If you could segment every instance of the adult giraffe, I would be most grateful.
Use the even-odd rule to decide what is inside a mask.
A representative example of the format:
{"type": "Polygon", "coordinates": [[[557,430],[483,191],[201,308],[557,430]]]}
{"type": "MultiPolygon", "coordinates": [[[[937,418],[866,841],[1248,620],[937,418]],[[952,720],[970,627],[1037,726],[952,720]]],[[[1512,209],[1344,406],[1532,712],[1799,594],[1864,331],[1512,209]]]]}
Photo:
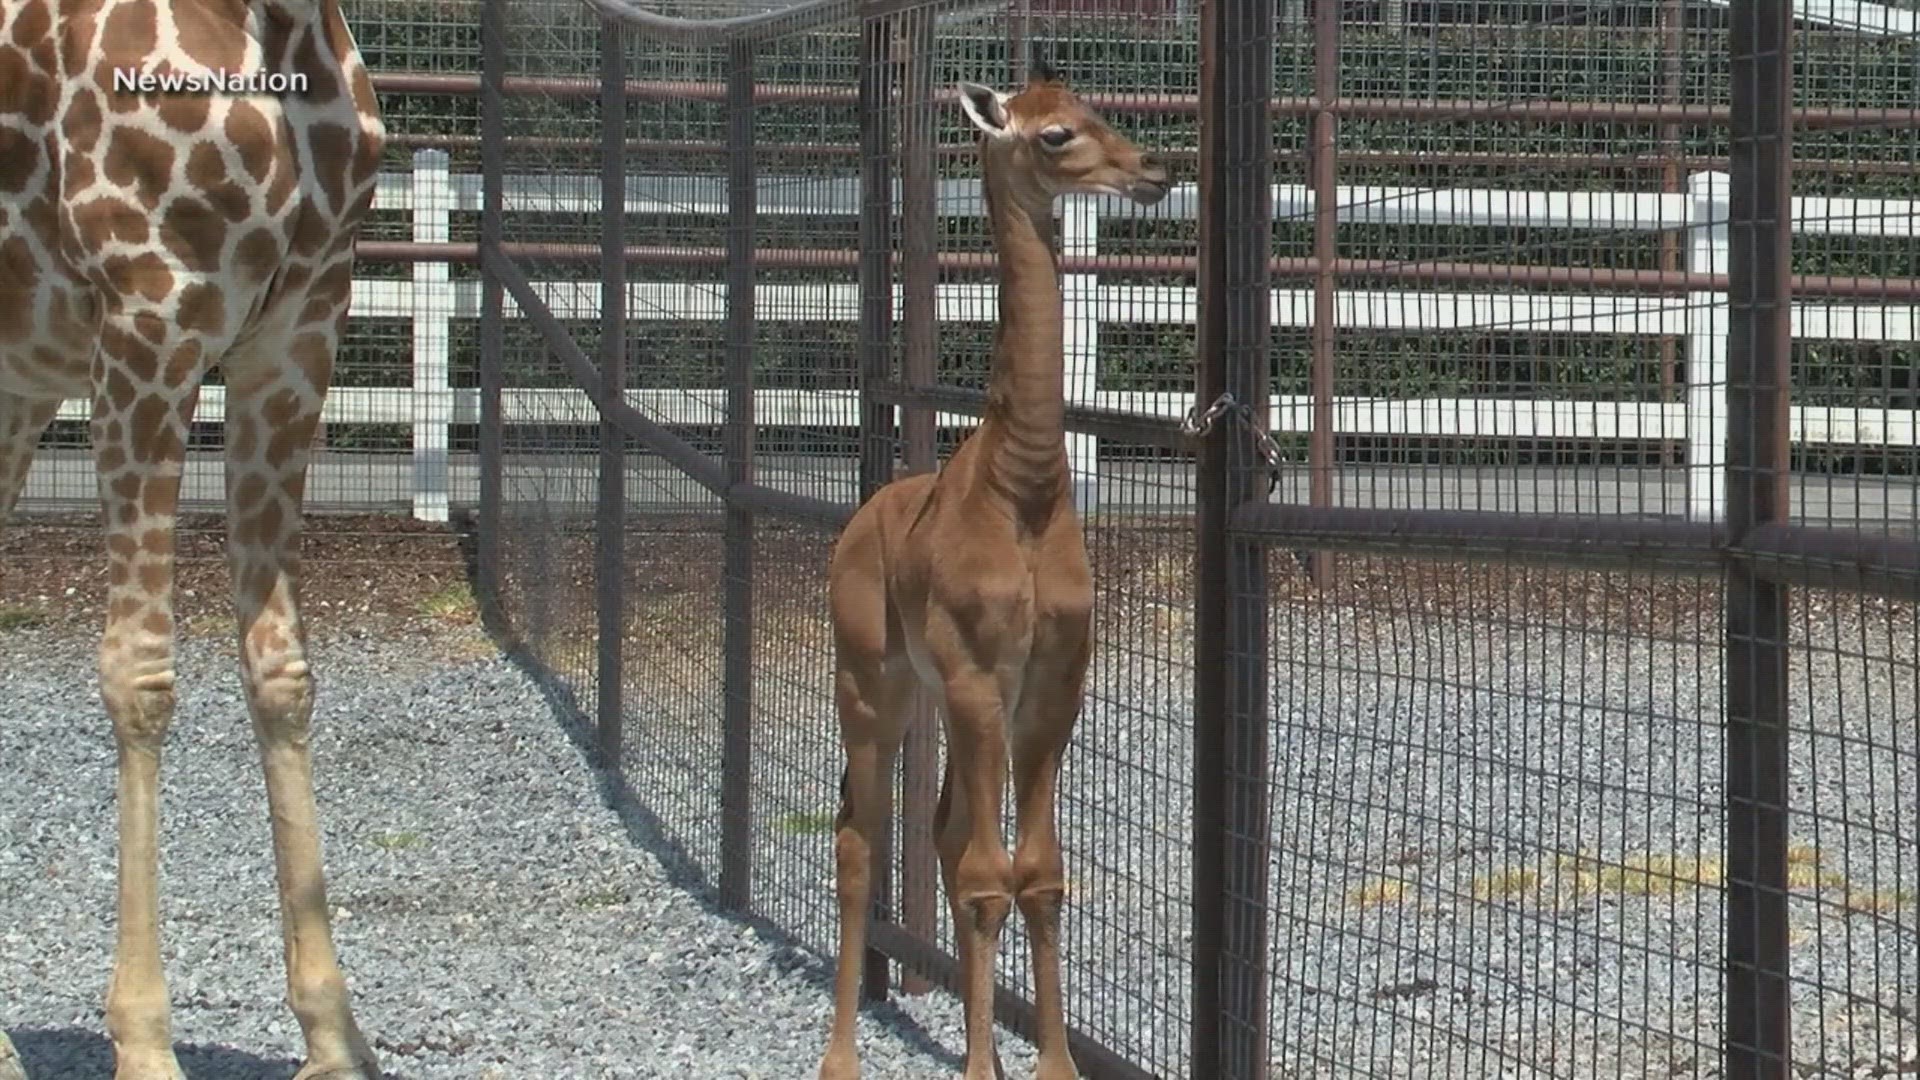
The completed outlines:
{"type": "MultiPolygon", "coordinates": [[[[37,442],[65,398],[89,398],[109,576],[107,619],[98,654],[99,684],[118,750],[118,945],[105,1003],[118,1080],[179,1080],[158,938],[157,849],[160,755],[176,702],[173,645],[174,522],[188,432],[202,379],[217,362],[225,381],[228,551],[243,684],[267,783],[290,1001],[308,1050],[298,1080],[371,1080],[382,1073],[353,1016],[331,938],[312,785],[309,733],[314,687],[299,609],[298,539],[307,455],[348,310],[354,238],[369,204],[386,133],[367,72],[335,0],[0,0],[0,519],[17,501],[37,442]],[[139,77],[284,75],[286,93],[237,93],[233,87],[141,87],[139,77]]],[[[21,1065],[0,1033],[0,1076],[21,1065]]]]}
{"type": "Polygon", "coordinates": [[[1067,1080],[1077,1074],[1067,1046],[1059,976],[1058,929],[1065,884],[1053,804],[1061,757],[1076,721],[1091,650],[1092,583],[1069,475],[1064,428],[1063,310],[1052,203],[1067,193],[1107,193],[1152,206],[1167,192],[1167,173],[1041,66],[1016,96],[962,82],[959,105],[980,132],[984,193],[998,259],[999,312],[984,419],[940,471],[898,479],[877,491],[850,520],[831,555],[829,596],[836,648],[836,699],[847,760],[835,833],[840,932],[833,1027],[818,1075],[824,1080],[851,1080],[860,1074],[853,1027],[866,942],[875,841],[891,815],[891,774],[916,680],[927,689],[947,721],[948,753],[934,824],[943,880],[956,928],[966,1023],[966,1080],[989,1080],[1002,1072],[993,1047],[993,969],[1001,928],[1016,902],[1029,929],[1036,994],[1040,1080],[1067,1080]],[[1011,860],[1001,841],[1001,797],[1011,755],[1018,837],[1011,860]]]}

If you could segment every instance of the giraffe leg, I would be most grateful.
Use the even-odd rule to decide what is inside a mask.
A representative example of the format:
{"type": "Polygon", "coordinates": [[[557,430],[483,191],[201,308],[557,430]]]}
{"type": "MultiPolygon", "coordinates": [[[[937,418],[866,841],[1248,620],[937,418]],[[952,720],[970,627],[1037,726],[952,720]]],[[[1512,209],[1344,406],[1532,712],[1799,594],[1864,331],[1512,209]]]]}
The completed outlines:
{"type": "Polygon", "coordinates": [[[0,1080],[28,1080],[24,1067],[14,1046],[4,1030],[0,1030],[0,1080]]]}
{"type": "MultiPolygon", "coordinates": [[[[113,729],[117,754],[118,857],[118,909],[116,955],[106,997],[106,1025],[116,1051],[116,1080],[182,1080],[172,1046],[169,1002],[160,953],[157,887],[160,759],[175,707],[173,588],[176,508],[199,370],[165,387],[152,375],[159,366],[155,352],[127,321],[114,319],[105,328],[96,365],[107,370],[95,393],[91,428],[108,552],[107,618],[98,656],[99,686],[113,729]]],[[[176,355],[199,346],[178,345],[157,355],[176,355]]]]}
{"type": "MultiPolygon", "coordinates": [[[[40,437],[57,412],[61,402],[57,400],[28,399],[0,391],[0,525],[4,525],[19,497],[40,437]]],[[[26,1080],[26,1073],[16,1050],[4,1029],[0,1029],[0,1080],[26,1080]]]]}
{"type": "Polygon", "coordinates": [[[332,940],[321,853],[310,746],[314,684],[299,607],[299,535],[308,452],[330,374],[337,328],[308,329],[283,345],[238,349],[227,358],[227,426],[228,550],[243,683],[267,787],[281,916],[289,1003],[303,1031],[308,1057],[295,1080],[373,1080],[384,1074],[352,1014],[347,986],[332,940]]]}
{"type": "Polygon", "coordinates": [[[31,399],[0,391],[0,524],[4,523],[11,513],[23,488],[41,436],[56,414],[62,402],[57,399],[31,399]]]}
{"type": "Polygon", "coordinates": [[[1037,665],[1028,675],[1026,692],[1017,711],[1011,750],[1017,840],[1013,860],[1016,899],[1028,932],[1035,992],[1038,1059],[1035,1080],[1072,1080],[1079,1075],[1067,1045],[1058,948],[1061,910],[1065,891],[1064,866],[1055,817],[1055,801],[1060,765],[1080,706],[1088,655],[1087,646],[1081,643],[1068,661],[1037,665]]]}
{"type": "Polygon", "coordinates": [[[835,851],[840,933],[836,974],[834,1019],[828,1045],[818,1073],[820,1080],[856,1080],[860,1074],[854,1027],[862,978],[872,897],[873,866],[892,816],[892,770],[905,725],[913,687],[913,672],[902,662],[890,670],[882,658],[843,658],[836,674],[836,693],[847,763],[842,775],[842,799],[835,825],[835,851]]]}
{"type": "Polygon", "coordinates": [[[943,700],[948,721],[948,761],[936,818],[936,841],[953,921],[961,970],[966,1049],[965,1080],[994,1080],[1005,1075],[994,1040],[994,969],[1000,935],[1012,906],[1013,866],[1001,838],[1000,820],[1007,759],[1004,700],[998,680],[988,671],[972,667],[947,678],[943,700]]]}

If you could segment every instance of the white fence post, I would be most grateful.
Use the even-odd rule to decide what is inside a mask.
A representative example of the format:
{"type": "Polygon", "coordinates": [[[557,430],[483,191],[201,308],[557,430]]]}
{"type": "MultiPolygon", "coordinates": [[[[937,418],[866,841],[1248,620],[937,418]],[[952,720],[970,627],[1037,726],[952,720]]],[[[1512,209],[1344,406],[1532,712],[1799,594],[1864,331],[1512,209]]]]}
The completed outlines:
{"type": "MultiPolygon", "coordinates": [[[[450,384],[450,327],[453,310],[453,294],[446,262],[415,262],[411,300],[413,368],[411,399],[413,425],[412,442],[414,482],[413,514],[420,521],[446,522],[449,516],[449,429],[453,416],[453,394],[450,384]]],[[[413,153],[412,190],[412,230],[415,243],[449,243],[452,196],[449,153],[440,149],[421,149],[413,153]]]]}
{"type": "MultiPolygon", "coordinates": [[[[1092,405],[1096,399],[1099,366],[1098,357],[1099,328],[1098,275],[1090,273],[1063,274],[1065,395],[1067,404],[1092,405]]],[[[1081,196],[1063,200],[1060,248],[1063,259],[1090,258],[1098,254],[1098,208],[1093,197],[1081,196]]],[[[1066,438],[1068,459],[1078,512],[1091,513],[1099,504],[1099,444],[1095,436],[1070,433],[1066,438]]]]}
{"type": "MultiPolygon", "coordinates": [[[[1688,520],[1699,522],[1722,520],[1724,509],[1727,415],[1727,357],[1730,314],[1728,293],[1719,291],[1691,291],[1687,297],[1687,375],[1686,412],[1688,520]]],[[[1689,248],[1686,269],[1690,275],[1727,274],[1729,265],[1730,174],[1722,172],[1703,172],[1688,177],[1689,248]]]]}

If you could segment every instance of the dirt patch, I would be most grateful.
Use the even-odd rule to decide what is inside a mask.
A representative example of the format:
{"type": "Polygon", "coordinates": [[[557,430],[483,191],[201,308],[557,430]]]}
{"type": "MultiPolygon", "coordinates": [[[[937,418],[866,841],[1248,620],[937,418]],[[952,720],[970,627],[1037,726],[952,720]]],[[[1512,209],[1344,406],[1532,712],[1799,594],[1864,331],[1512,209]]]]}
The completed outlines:
{"type": "MultiPolygon", "coordinates": [[[[302,597],[311,635],[416,632],[446,628],[465,613],[428,602],[468,583],[466,544],[461,528],[381,515],[312,515],[304,524],[302,597]]],[[[104,618],[107,577],[105,550],[97,514],[20,516],[0,528],[0,610],[45,626],[97,627],[104,618]]],[[[209,514],[181,518],[176,555],[176,614],[182,634],[233,632],[223,519],[209,514]]]]}
{"type": "MultiPolygon", "coordinates": [[[[1628,571],[1585,571],[1497,563],[1342,555],[1332,584],[1317,587],[1289,550],[1266,553],[1271,618],[1299,618],[1330,610],[1390,632],[1398,620],[1416,617],[1644,635],[1672,640],[1717,642],[1720,604],[1718,582],[1628,571]]],[[[303,592],[312,635],[437,632],[479,625],[473,565],[476,545],[469,521],[438,525],[395,515],[309,515],[305,527],[303,592]]],[[[624,561],[627,636],[698,647],[719,646],[727,571],[719,518],[639,518],[630,523],[624,561]]],[[[0,625],[97,624],[104,615],[106,572],[97,514],[24,517],[0,529],[0,625]]],[[[1192,640],[1193,536],[1184,525],[1094,524],[1087,535],[1105,630],[1192,640]]],[[[591,523],[508,522],[501,593],[520,631],[582,643],[596,633],[595,541],[591,523]]],[[[816,528],[763,521],[752,553],[756,636],[828,648],[824,580],[834,535],[816,528]]],[[[183,633],[231,633],[223,522],[218,516],[196,515],[181,520],[176,605],[183,633]]],[[[1918,617],[1914,605],[1844,593],[1795,589],[1791,616],[1796,638],[1809,626],[1851,620],[1910,627],[1918,617]]]]}

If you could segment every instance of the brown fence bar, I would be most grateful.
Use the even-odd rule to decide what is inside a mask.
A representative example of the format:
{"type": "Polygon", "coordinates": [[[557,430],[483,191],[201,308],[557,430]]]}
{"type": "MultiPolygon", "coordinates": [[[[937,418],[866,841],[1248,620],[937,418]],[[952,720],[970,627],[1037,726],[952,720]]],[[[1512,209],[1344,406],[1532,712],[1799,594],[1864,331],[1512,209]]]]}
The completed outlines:
{"type": "MultiPolygon", "coordinates": [[[[1731,117],[1728,107],[1627,102],[1495,101],[1432,99],[1345,98],[1332,107],[1337,116],[1361,119],[1400,119],[1428,121],[1554,123],[1613,122],[1725,126],[1731,117]]],[[[1811,128],[1920,128],[1920,107],[1808,107],[1791,111],[1793,125],[1811,128]]],[[[388,71],[373,76],[377,93],[473,96],[480,92],[478,75],[388,71]]],[[[1090,92],[1081,96],[1094,108],[1112,114],[1197,114],[1200,103],[1196,95],[1090,92]]],[[[626,90],[631,100],[727,102],[725,82],[629,79],[626,90]]],[[[858,105],[856,89],[797,84],[760,83],[754,87],[754,105],[794,103],[858,105]]],[[[504,93],[561,99],[595,97],[599,92],[599,80],[586,78],[513,76],[502,80],[504,93]]],[[[1266,110],[1273,117],[1310,117],[1324,107],[1314,96],[1269,97],[1266,110]]],[[[949,103],[951,90],[940,90],[938,101],[949,103]]]]}
{"type": "MultiPolygon", "coordinates": [[[[482,260],[482,299],[479,333],[479,454],[477,543],[476,562],[481,586],[475,591],[494,606],[489,615],[499,618],[497,590],[502,579],[501,552],[501,513],[504,496],[502,391],[504,387],[504,288],[491,260],[482,260]]],[[[505,68],[504,25],[506,0],[483,0],[480,16],[483,90],[480,103],[483,211],[476,251],[500,252],[503,243],[505,151],[505,100],[499,83],[505,68]]],[[[379,258],[361,240],[356,247],[356,257],[379,258]]]]}
{"type": "MultiPolygon", "coordinates": [[[[902,93],[898,156],[902,167],[900,222],[902,296],[903,380],[910,386],[932,386],[937,376],[937,167],[933,152],[935,139],[934,22],[931,11],[917,10],[894,16],[902,93]]],[[[933,812],[940,784],[938,719],[928,694],[916,687],[902,747],[902,784],[899,915],[903,928],[930,941],[936,933],[938,865],[933,833],[933,812]]],[[[938,467],[935,414],[931,409],[907,406],[902,414],[904,464],[908,473],[934,472],[938,467]]],[[[902,992],[921,995],[933,987],[923,974],[909,969],[901,973],[902,992]]]]}
{"type": "MultiPolygon", "coordinates": [[[[1201,445],[1197,474],[1194,664],[1191,1076],[1264,1080],[1268,1070],[1268,790],[1266,698],[1268,593],[1263,548],[1230,533],[1233,511],[1264,494],[1263,474],[1247,431],[1229,418],[1210,429],[1201,445]]],[[[1263,107],[1272,89],[1273,0],[1201,0],[1201,146],[1197,403],[1203,409],[1225,392],[1253,407],[1264,428],[1271,316],[1268,248],[1271,231],[1271,111],[1263,107]]]]}
{"type": "Polygon", "coordinates": [[[1849,530],[1776,523],[1756,523],[1733,546],[1765,580],[1805,587],[1843,590],[1920,604],[1920,539],[1912,536],[1875,535],[1849,530]]]}
{"type": "MultiPolygon", "coordinates": [[[[1506,167],[1532,172],[1555,169],[1667,174],[1675,171],[1728,170],[1730,161],[1723,157],[1653,153],[1625,153],[1618,155],[1460,151],[1417,153],[1342,148],[1340,161],[1353,167],[1366,168],[1419,166],[1506,167]]],[[[1851,175],[1920,175],[1920,162],[1895,160],[1802,159],[1795,162],[1795,173],[1845,173],[1851,175]]],[[[627,139],[624,145],[629,153],[665,157],[726,157],[727,149],[723,141],[627,139]]],[[[851,159],[860,156],[858,144],[792,143],[759,143],[761,161],[790,159],[815,160],[851,159]]],[[[393,146],[452,149],[476,149],[483,143],[478,135],[398,132],[389,137],[393,146]]],[[[507,136],[503,143],[509,149],[584,149],[600,145],[597,140],[563,136],[507,136]]],[[[971,144],[941,143],[933,149],[936,160],[972,159],[977,149],[971,144]]],[[[1171,163],[1197,162],[1197,149],[1175,147],[1157,150],[1155,156],[1171,163]]],[[[1275,164],[1308,166],[1311,149],[1299,151],[1275,150],[1275,164]]],[[[1676,126],[1668,122],[1661,125],[1663,131],[1676,126]]]]}
{"type": "MultiPolygon", "coordinates": [[[[721,777],[721,904],[742,913],[752,908],[752,762],[755,511],[749,503],[727,499],[724,530],[724,584],[723,735],[721,777]]],[[[730,46],[730,83],[735,93],[728,110],[728,140],[733,150],[728,163],[728,260],[726,303],[726,410],[723,454],[728,489],[754,482],[755,428],[754,424],[756,175],[754,138],[755,112],[750,100],[756,53],[751,42],[730,46]]]]}
{"type": "MultiPolygon", "coordinates": [[[[1735,545],[1755,526],[1785,524],[1789,505],[1790,259],[1791,38],[1793,14],[1789,0],[1749,0],[1733,6],[1730,35],[1732,108],[1729,244],[1730,291],[1727,361],[1726,530],[1735,545]]],[[[1790,1060],[1788,850],[1788,586],[1762,578],[1744,559],[1729,561],[1725,579],[1726,986],[1725,1072],[1729,1076],[1787,1080],[1790,1060]]]]}
{"type": "MultiPolygon", "coordinates": [[[[1334,261],[1334,274],[1349,280],[1434,284],[1496,282],[1515,285],[1666,294],[1727,290],[1729,276],[1671,271],[1450,262],[1417,262],[1342,258],[1334,261]]],[[[1795,296],[1884,300],[1920,300],[1920,279],[1822,275],[1795,275],[1790,279],[1795,296]]],[[[1143,256],[1061,257],[1060,264],[1064,273],[1130,274],[1195,274],[1198,263],[1193,257],[1143,256]]],[[[419,261],[477,262],[478,244],[395,241],[361,241],[356,247],[357,256],[372,261],[412,262],[419,261]]],[[[759,248],[755,260],[764,269],[858,269],[861,254],[855,249],[759,248]]],[[[680,266],[725,266],[725,248],[662,246],[628,246],[626,256],[629,265],[680,266]]],[[[600,246],[584,244],[504,242],[501,249],[508,258],[553,261],[598,261],[600,246]]],[[[990,274],[996,264],[992,254],[942,252],[937,261],[942,271],[990,274]]],[[[1319,260],[1308,258],[1271,258],[1267,267],[1274,279],[1311,278],[1319,272],[1319,260]]]]}
{"type": "MultiPolygon", "coordinates": [[[[1313,312],[1311,330],[1309,384],[1312,406],[1309,446],[1309,502],[1316,506],[1332,506],[1335,447],[1333,402],[1335,371],[1338,207],[1337,203],[1338,135],[1339,64],[1341,5],[1321,2],[1314,11],[1314,92],[1323,107],[1310,118],[1309,179],[1314,192],[1313,255],[1318,267],[1313,277],[1313,312]]],[[[1324,586],[1331,582],[1335,553],[1322,548],[1308,554],[1308,571],[1314,584],[1324,586]]]]}
{"type": "Polygon", "coordinates": [[[1762,580],[1859,593],[1901,601],[1920,602],[1920,539],[1904,536],[1871,536],[1850,530],[1785,524],[1755,525],[1736,543],[1729,542],[1723,529],[1709,524],[1622,515],[1589,516],[1453,510],[1326,507],[1278,503],[1250,503],[1232,515],[1231,528],[1270,545],[1322,543],[1351,551],[1372,550],[1396,556],[1449,560],[1493,558],[1536,565],[1601,569],[1628,569],[1701,577],[1720,577],[1731,557],[1746,562],[1762,580]]]}
{"type": "MultiPolygon", "coordinates": [[[[894,74],[890,56],[893,21],[869,9],[863,9],[859,84],[861,206],[857,259],[860,298],[859,377],[861,383],[859,497],[862,504],[893,477],[895,456],[893,411],[875,397],[872,388],[892,380],[894,319],[892,242],[893,110],[886,105],[893,98],[894,74]]],[[[896,831],[892,820],[877,838],[879,850],[873,853],[872,924],[875,933],[889,919],[893,879],[891,835],[896,831]]],[[[891,983],[888,954],[870,939],[863,961],[862,998],[869,1002],[886,1001],[891,983]]]]}
{"type": "MultiPolygon", "coordinates": [[[[622,760],[624,627],[625,613],[626,438],[611,414],[601,413],[596,516],[598,743],[603,767],[619,772],[622,760]]],[[[602,222],[600,376],[601,393],[609,399],[620,400],[625,387],[627,303],[624,214],[604,214],[602,222]]],[[[622,24],[603,19],[600,42],[602,79],[601,114],[602,148],[601,171],[603,204],[617,207],[625,204],[625,156],[620,143],[625,131],[626,100],[624,90],[626,51],[622,24]]]]}
{"type": "MultiPolygon", "coordinates": [[[[1069,433],[1084,434],[1130,444],[1180,450],[1193,449],[1194,443],[1175,420],[1129,412],[1069,404],[1064,411],[1065,428],[1069,433]]],[[[987,394],[983,391],[949,386],[911,387],[895,381],[874,385],[868,392],[870,398],[884,406],[915,408],[979,417],[986,415],[987,394]]]]}

